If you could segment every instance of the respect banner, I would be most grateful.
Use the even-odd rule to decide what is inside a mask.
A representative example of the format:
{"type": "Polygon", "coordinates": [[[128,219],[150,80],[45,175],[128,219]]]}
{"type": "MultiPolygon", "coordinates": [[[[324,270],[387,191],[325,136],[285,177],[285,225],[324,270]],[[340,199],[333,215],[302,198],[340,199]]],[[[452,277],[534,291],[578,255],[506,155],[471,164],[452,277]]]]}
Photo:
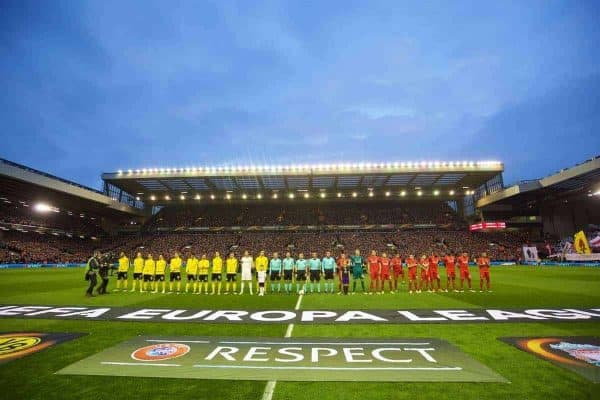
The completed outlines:
{"type": "Polygon", "coordinates": [[[507,382],[502,377],[445,341],[434,339],[343,339],[216,337],[170,337],[140,336],[103,351],[71,365],[58,372],[60,374],[124,376],[205,379],[308,381],[379,381],[398,382],[403,381],[424,382],[428,381],[449,382],[507,382]]]}

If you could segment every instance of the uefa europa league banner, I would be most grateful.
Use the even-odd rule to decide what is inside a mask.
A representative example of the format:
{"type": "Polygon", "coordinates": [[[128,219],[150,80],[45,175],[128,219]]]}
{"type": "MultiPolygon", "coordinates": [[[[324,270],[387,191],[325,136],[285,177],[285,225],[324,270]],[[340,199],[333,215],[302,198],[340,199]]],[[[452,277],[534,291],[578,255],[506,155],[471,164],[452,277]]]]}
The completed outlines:
{"type": "Polygon", "coordinates": [[[333,381],[377,381],[398,382],[405,381],[424,382],[428,381],[449,382],[506,382],[504,378],[445,341],[437,339],[345,339],[285,338],[220,337],[176,337],[142,336],[122,343],[64,368],[57,374],[126,376],[173,378],[241,380],[333,381]]]}

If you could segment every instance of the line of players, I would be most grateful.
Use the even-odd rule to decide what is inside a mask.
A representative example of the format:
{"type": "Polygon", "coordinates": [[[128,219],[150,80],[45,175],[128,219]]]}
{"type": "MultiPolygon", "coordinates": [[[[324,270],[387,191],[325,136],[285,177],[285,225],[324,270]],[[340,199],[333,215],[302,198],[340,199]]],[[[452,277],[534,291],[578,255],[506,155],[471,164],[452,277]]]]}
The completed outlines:
{"type": "MultiPolygon", "coordinates": [[[[206,253],[197,258],[193,254],[184,262],[177,251],[168,262],[161,254],[156,261],[150,253],[144,259],[139,252],[133,261],[133,278],[131,292],[135,291],[138,284],[140,292],[167,293],[166,275],[169,269],[168,293],[181,293],[182,273],[185,269],[186,280],[184,292],[198,294],[237,294],[237,283],[238,273],[241,268],[241,289],[239,294],[243,294],[247,283],[249,293],[253,294],[253,271],[256,271],[258,296],[266,294],[266,282],[269,277],[271,293],[281,293],[283,279],[283,293],[321,293],[321,280],[324,279],[324,293],[334,293],[336,275],[338,279],[337,294],[356,294],[358,281],[364,294],[384,294],[386,283],[390,293],[397,292],[399,282],[406,283],[404,268],[408,269],[408,293],[420,293],[424,291],[464,291],[465,281],[469,290],[473,291],[469,265],[469,257],[466,252],[459,255],[451,253],[441,257],[435,252],[428,256],[423,254],[419,259],[410,254],[404,261],[398,253],[390,257],[384,252],[379,256],[374,249],[366,259],[358,249],[349,257],[343,252],[335,259],[328,250],[321,260],[314,251],[307,260],[301,252],[295,260],[289,251],[282,260],[276,251],[269,261],[262,250],[255,259],[246,251],[239,262],[232,251],[224,261],[218,251],[209,261],[206,253]],[[439,270],[442,260],[446,271],[446,285],[443,289],[439,270]],[[456,284],[456,264],[459,268],[460,288],[456,284]],[[370,277],[369,289],[365,285],[365,273],[370,277]],[[225,288],[222,292],[223,271],[226,278],[225,288]],[[353,289],[350,293],[350,281],[353,289]]],[[[480,291],[491,291],[490,274],[490,259],[483,253],[476,260],[480,277],[480,291]]],[[[122,252],[118,264],[116,291],[128,289],[129,258],[122,252]]]]}

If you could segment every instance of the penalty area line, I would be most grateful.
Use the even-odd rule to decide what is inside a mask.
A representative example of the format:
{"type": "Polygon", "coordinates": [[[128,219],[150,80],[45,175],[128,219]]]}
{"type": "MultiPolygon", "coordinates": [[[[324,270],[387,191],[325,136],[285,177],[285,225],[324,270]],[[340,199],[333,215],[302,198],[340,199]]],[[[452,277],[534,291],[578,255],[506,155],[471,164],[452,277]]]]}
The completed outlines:
{"type": "MultiPolygon", "coordinates": [[[[276,386],[277,380],[267,381],[267,383],[261,399],[264,400],[271,400],[276,386]]],[[[294,327],[294,323],[289,323],[285,333],[284,338],[290,338],[292,335],[294,327]]],[[[296,303],[294,310],[296,311],[300,309],[301,303],[303,298],[303,294],[300,294],[296,303]]]]}

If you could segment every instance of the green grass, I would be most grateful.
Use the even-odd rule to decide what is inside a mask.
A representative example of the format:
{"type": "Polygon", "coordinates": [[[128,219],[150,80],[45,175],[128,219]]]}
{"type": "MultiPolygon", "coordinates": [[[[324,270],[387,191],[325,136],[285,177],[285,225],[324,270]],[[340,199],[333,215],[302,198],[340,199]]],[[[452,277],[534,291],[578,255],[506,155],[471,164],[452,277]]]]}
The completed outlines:
{"type": "MultiPolygon", "coordinates": [[[[594,385],[573,373],[520,351],[497,340],[500,336],[600,335],[600,322],[558,322],[554,323],[514,323],[445,325],[429,324],[403,325],[295,325],[293,337],[354,337],[393,338],[434,337],[449,341],[477,360],[504,376],[511,383],[342,383],[278,382],[273,399],[342,399],[346,398],[377,399],[427,398],[446,399],[456,398],[469,399],[600,399],[600,385],[594,385]]],[[[88,335],[29,356],[0,365],[0,384],[6,393],[1,397],[15,399],[45,399],[84,398],[105,399],[194,398],[261,399],[266,382],[246,381],[212,381],[176,379],[101,377],[54,375],[60,368],[139,334],[283,337],[288,325],[242,325],[187,323],[150,323],[72,320],[64,321],[1,318],[0,331],[84,332],[88,335]]],[[[451,293],[410,295],[404,291],[395,295],[365,296],[309,295],[304,297],[301,309],[348,309],[475,308],[575,308],[600,307],[600,269],[563,267],[500,267],[492,269],[494,293],[451,293]]],[[[83,271],[79,269],[45,269],[41,270],[0,270],[0,303],[7,304],[97,305],[135,307],[180,308],[293,309],[297,299],[294,295],[231,296],[158,295],[133,293],[117,293],[89,299],[84,297],[83,271]]]]}

